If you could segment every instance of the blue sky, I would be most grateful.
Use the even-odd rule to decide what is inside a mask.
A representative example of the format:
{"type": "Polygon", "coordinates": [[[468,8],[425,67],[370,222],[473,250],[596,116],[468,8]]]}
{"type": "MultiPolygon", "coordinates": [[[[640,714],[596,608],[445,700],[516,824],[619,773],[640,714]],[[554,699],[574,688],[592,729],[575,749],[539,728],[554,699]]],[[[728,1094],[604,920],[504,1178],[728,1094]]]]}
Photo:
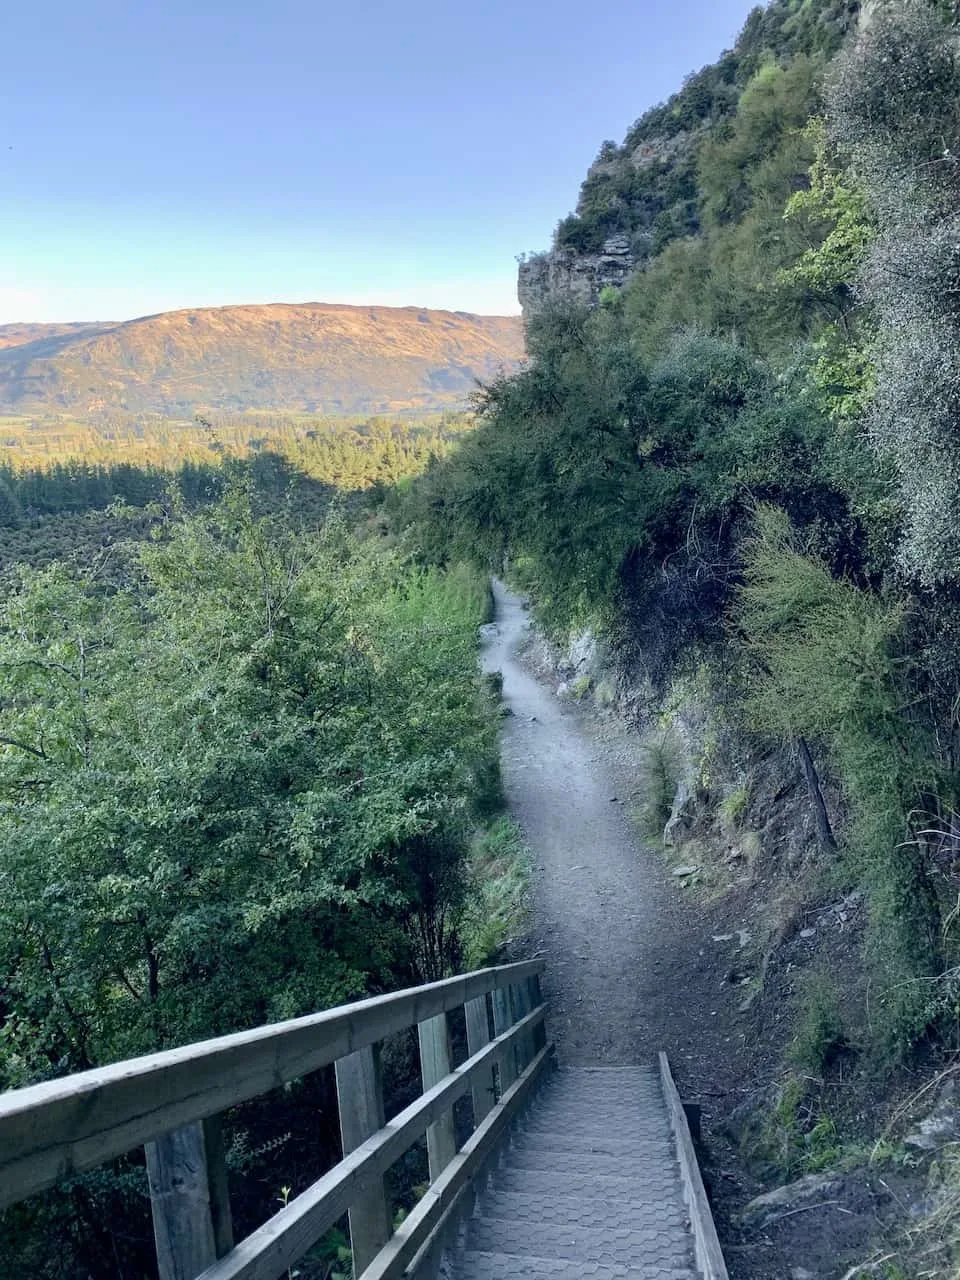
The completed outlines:
{"type": "Polygon", "coordinates": [[[748,0],[606,0],[338,0],[52,0],[6,7],[1,22],[4,109],[0,117],[0,321],[123,318],[179,307],[308,300],[435,306],[485,312],[515,312],[515,255],[546,246],[557,220],[573,207],[581,180],[604,138],[620,139],[637,115],[678,88],[683,77],[729,47],[751,7],[748,0]]]}

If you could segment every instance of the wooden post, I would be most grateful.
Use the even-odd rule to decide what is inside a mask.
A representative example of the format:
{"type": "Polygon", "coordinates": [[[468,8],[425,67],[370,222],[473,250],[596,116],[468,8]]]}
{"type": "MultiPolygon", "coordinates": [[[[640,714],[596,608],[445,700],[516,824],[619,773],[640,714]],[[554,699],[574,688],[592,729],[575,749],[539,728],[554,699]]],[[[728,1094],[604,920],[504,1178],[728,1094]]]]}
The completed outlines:
{"type": "MultiPolygon", "coordinates": [[[[529,993],[525,981],[510,987],[510,997],[514,1023],[518,1022],[530,1012],[529,993]]],[[[515,1048],[517,1073],[518,1077],[533,1058],[533,1036],[531,1031],[525,1031],[518,1039],[515,1048]]]]}
{"type": "MultiPolygon", "coordinates": [[[[529,1006],[531,1011],[540,1007],[543,1003],[543,999],[539,974],[527,979],[527,985],[529,1000],[529,1006]]],[[[535,1028],[533,1035],[533,1044],[535,1052],[539,1052],[545,1045],[547,1041],[545,1020],[535,1028]]]]}
{"type": "MultiPolygon", "coordinates": [[[[500,1036],[510,1029],[513,1023],[510,999],[508,989],[495,989],[492,994],[492,1000],[495,1036],[500,1036]]],[[[499,1080],[501,1096],[513,1084],[517,1077],[515,1052],[511,1048],[506,1051],[499,1065],[499,1080]]]]}
{"type": "MultiPolygon", "coordinates": [[[[335,1066],[341,1136],[344,1156],[353,1151],[369,1137],[383,1127],[385,1122],[378,1046],[369,1046],[338,1060],[335,1066]]],[[[383,1180],[381,1176],[371,1185],[363,1190],[349,1208],[349,1222],[354,1278],[359,1277],[392,1234],[392,1223],[383,1180]]]]}
{"type": "MultiPolygon", "coordinates": [[[[424,1092],[449,1075],[452,1068],[446,1014],[441,1014],[418,1024],[422,1082],[424,1092]]],[[[442,1115],[427,1131],[428,1162],[431,1182],[436,1180],[456,1154],[456,1146],[452,1110],[442,1115]]]]}
{"type": "Polygon", "coordinates": [[[176,1129],[144,1145],[160,1280],[193,1280],[232,1248],[232,1227],[219,1116],[176,1129]]]}
{"type": "MultiPolygon", "coordinates": [[[[481,1050],[491,1040],[486,996],[481,996],[466,1003],[465,1008],[468,1052],[471,1057],[481,1050]]],[[[492,1067],[476,1080],[472,1088],[473,1113],[474,1127],[479,1126],[495,1105],[495,1081],[492,1067]]]]}

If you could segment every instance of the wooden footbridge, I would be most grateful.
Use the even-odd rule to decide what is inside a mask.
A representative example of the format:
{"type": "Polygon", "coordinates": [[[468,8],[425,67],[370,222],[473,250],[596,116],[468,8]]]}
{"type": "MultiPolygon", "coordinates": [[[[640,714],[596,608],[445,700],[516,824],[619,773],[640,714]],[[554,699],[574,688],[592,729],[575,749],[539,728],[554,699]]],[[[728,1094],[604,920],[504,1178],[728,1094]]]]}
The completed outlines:
{"type": "Polygon", "coordinates": [[[554,1070],[540,990],[539,961],[492,968],[313,1015],[133,1060],[0,1095],[0,1209],[50,1187],[66,1175],[100,1165],[144,1145],[160,1280],[274,1280],[287,1274],[324,1233],[347,1213],[356,1280],[445,1275],[454,1280],[513,1280],[520,1277],[594,1277],[598,1280],[727,1280],[685,1119],[664,1055],[657,1067],[554,1070]],[[228,1108],[335,1063],[343,1159],[245,1239],[234,1241],[220,1117],[228,1108]],[[378,1043],[413,1026],[418,1028],[423,1095],[385,1123],[378,1043]],[[430,1187],[395,1231],[383,1175],[426,1133],[430,1187]],[[454,1066],[447,1016],[463,1006],[468,1058],[454,1066]],[[466,1094],[472,1099],[473,1130],[458,1148],[451,1109],[466,1094]]]}

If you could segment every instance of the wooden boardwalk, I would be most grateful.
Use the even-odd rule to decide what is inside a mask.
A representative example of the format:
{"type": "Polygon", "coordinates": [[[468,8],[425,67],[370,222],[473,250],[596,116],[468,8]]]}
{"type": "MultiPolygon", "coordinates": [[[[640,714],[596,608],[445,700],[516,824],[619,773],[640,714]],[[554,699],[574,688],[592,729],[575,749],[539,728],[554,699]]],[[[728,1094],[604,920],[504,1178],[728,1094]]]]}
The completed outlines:
{"type": "Polygon", "coordinates": [[[0,1095],[0,1209],[139,1146],[145,1146],[160,1280],[280,1280],[343,1215],[348,1213],[355,1280],[431,1279],[440,1268],[459,1280],[591,1276],[599,1280],[727,1280],[683,1113],[663,1054],[659,1070],[630,1067],[555,1071],[540,987],[541,960],[483,970],[305,1017],[120,1063],[0,1095]],[[220,1116],[240,1102],[335,1063],[343,1159],[243,1240],[235,1241],[220,1116]],[[378,1060],[380,1042],[415,1025],[418,1035],[423,1094],[386,1122],[378,1060]],[[384,1178],[391,1167],[425,1135],[431,1183],[423,1196],[396,1231],[384,1178]],[[471,1098],[472,1132],[458,1147],[453,1104],[471,1098]],[[449,1018],[455,1012],[466,1032],[466,1060],[455,1064],[449,1018]]]}
{"type": "Polygon", "coordinates": [[[517,1123],[449,1263],[448,1274],[456,1280],[511,1280],[515,1277],[555,1277],[566,1280],[588,1275],[598,1280],[699,1280],[694,1235],[683,1189],[680,1164],[658,1070],[638,1068],[576,1068],[556,1072],[517,1123]]]}

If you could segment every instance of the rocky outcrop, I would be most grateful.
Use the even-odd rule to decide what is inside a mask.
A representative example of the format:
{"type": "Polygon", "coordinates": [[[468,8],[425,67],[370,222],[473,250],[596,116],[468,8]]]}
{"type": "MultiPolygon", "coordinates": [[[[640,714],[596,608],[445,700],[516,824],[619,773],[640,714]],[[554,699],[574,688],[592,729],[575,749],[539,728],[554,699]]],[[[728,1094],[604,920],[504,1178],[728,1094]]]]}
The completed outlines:
{"type": "Polygon", "coordinates": [[[629,236],[617,233],[607,239],[599,253],[586,255],[565,247],[531,255],[520,262],[518,276],[518,296],[525,319],[542,308],[549,298],[566,298],[591,306],[596,304],[603,289],[622,286],[633,269],[634,261],[629,236]]]}
{"type": "Polygon", "coordinates": [[[671,203],[661,187],[672,167],[688,158],[702,138],[704,127],[667,134],[652,134],[617,147],[607,143],[588,171],[576,210],[577,218],[589,218],[590,193],[629,174],[648,171],[650,181],[632,196],[628,219],[631,229],[609,235],[598,252],[589,253],[561,242],[544,252],[521,258],[518,275],[518,296],[526,319],[543,307],[548,299],[571,299],[592,307],[606,287],[620,288],[634,270],[650,257],[654,246],[653,224],[658,214],[671,203]]]}

